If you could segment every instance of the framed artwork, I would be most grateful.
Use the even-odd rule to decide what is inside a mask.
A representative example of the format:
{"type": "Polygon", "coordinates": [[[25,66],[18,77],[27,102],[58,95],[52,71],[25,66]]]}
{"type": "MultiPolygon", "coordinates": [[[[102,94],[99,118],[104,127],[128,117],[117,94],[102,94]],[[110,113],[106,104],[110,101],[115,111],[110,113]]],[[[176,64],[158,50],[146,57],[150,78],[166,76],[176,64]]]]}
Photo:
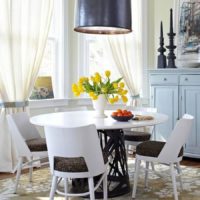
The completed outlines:
{"type": "Polygon", "coordinates": [[[177,53],[176,54],[177,58],[176,65],[179,67],[200,67],[200,0],[175,0],[175,19],[176,37],[177,50],[176,48],[177,53]]]}
{"type": "Polygon", "coordinates": [[[47,99],[54,98],[53,90],[52,85],[52,81],[50,76],[41,76],[43,77],[38,77],[35,83],[34,88],[31,94],[30,99],[47,99]]]}

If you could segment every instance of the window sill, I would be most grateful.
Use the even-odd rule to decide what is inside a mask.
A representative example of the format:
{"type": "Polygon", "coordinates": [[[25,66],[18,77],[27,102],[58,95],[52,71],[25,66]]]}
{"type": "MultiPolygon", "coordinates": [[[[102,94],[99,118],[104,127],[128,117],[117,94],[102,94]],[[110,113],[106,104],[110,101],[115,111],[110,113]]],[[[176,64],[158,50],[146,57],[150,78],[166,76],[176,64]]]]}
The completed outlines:
{"type": "MultiPolygon", "coordinates": [[[[69,98],[67,99],[51,99],[33,100],[29,100],[29,106],[31,109],[38,108],[48,108],[63,107],[63,106],[67,107],[72,106],[72,107],[79,106],[92,106],[92,100],[89,98],[69,98]]],[[[109,107],[113,107],[114,109],[116,108],[125,107],[125,105],[121,102],[118,103],[113,105],[107,106],[109,107]]],[[[141,104],[144,106],[148,106],[149,102],[149,100],[145,98],[143,98],[141,104]]]]}
{"type": "Polygon", "coordinates": [[[34,100],[29,100],[29,107],[32,108],[45,108],[54,107],[67,106],[74,105],[76,106],[89,105],[87,106],[91,105],[91,100],[88,98],[78,98],[80,99],[76,98],[78,99],[72,98],[68,98],[70,99],[50,99],[34,100]]]}

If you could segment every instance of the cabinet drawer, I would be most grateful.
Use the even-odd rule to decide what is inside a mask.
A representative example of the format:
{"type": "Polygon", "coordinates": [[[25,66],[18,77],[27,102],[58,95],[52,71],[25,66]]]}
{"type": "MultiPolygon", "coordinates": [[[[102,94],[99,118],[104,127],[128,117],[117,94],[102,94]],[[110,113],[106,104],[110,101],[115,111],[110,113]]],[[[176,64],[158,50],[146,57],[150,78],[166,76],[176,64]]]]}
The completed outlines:
{"type": "Polygon", "coordinates": [[[159,84],[165,85],[178,84],[178,76],[176,75],[152,75],[151,74],[150,79],[151,84],[157,84],[161,85],[159,84]]]}
{"type": "Polygon", "coordinates": [[[200,85],[200,75],[181,75],[180,78],[180,85],[200,85]]]}

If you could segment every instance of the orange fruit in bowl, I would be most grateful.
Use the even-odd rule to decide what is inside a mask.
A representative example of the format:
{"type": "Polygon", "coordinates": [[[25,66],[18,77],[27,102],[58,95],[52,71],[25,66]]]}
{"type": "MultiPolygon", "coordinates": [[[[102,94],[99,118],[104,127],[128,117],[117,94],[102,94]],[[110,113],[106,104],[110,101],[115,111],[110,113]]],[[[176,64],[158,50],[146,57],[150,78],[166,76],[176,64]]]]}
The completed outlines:
{"type": "Polygon", "coordinates": [[[117,109],[117,111],[115,112],[121,113],[123,111],[121,109],[117,109]]]}
{"type": "Polygon", "coordinates": [[[112,112],[112,116],[117,116],[118,114],[118,112],[112,112]]]}
{"type": "Polygon", "coordinates": [[[119,117],[123,116],[123,113],[118,113],[117,116],[119,117]]]}
{"type": "Polygon", "coordinates": [[[122,112],[124,116],[127,116],[128,112],[127,110],[123,110],[122,112]]]}
{"type": "Polygon", "coordinates": [[[128,111],[128,115],[132,115],[134,114],[130,111],[128,111]]]}

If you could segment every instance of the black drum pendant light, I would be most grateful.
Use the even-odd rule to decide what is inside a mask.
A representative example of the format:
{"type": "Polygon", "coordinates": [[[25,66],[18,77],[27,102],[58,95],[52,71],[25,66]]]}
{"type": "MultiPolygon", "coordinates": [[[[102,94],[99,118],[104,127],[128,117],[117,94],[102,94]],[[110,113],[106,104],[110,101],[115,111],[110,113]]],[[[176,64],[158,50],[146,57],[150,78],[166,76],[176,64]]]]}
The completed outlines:
{"type": "Polygon", "coordinates": [[[131,32],[131,0],[77,0],[77,4],[76,17],[75,26],[74,30],[78,32],[84,33],[97,34],[123,34],[131,32]]]}

